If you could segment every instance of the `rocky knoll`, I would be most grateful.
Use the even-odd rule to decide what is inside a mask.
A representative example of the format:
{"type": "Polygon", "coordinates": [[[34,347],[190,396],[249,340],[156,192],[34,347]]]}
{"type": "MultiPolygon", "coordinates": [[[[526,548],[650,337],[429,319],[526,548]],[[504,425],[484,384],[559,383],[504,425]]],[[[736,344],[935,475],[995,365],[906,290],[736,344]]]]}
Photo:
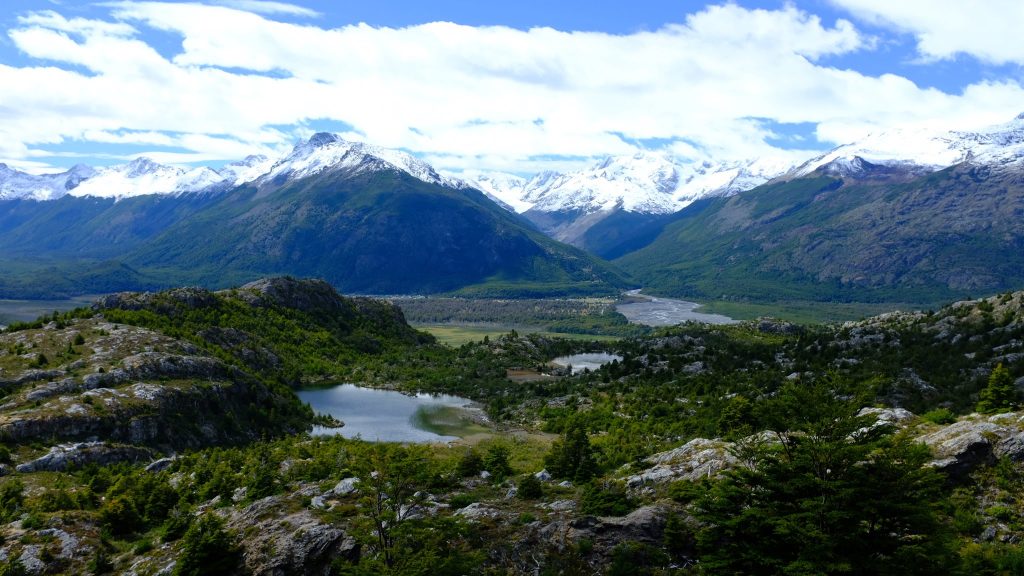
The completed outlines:
{"type": "Polygon", "coordinates": [[[359,556],[359,545],[344,529],[319,519],[310,510],[286,511],[286,504],[281,497],[267,497],[241,509],[227,510],[223,512],[230,528],[251,534],[244,542],[243,561],[248,572],[256,576],[274,576],[287,574],[320,575],[326,576],[331,573],[331,563],[336,559],[356,560],[359,556]]]}
{"type": "MultiPolygon", "coordinates": [[[[54,469],[54,465],[38,463],[56,443],[106,441],[170,451],[209,445],[245,442],[267,435],[296,432],[307,427],[313,415],[279,382],[298,383],[309,375],[305,363],[316,356],[343,366],[345,357],[427,342],[430,338],[410,328],[398,307],[372,299],[342,297],[323,281],[286,278],[261,279],[236,289],[214,292],[199,288],[182,288],[156,293],[121,293],[102,297],[89,309],[0,334],[0,435],[22,448],[14,450],[15,463],[34,469],[54,469]]],[[[97,459],[68,457],[59,460],[73,466],[97,459]]],[[[128,451],[123,458],[137,459],[137,453],[128,451]]]]}
{"type": "MultiPolygon", "coordinates": [[[[194,345],[139,327],[115,324],[98,317],[73,319],[63,326],[52,322],[40,328],[0,334],[0,387],[6,394],[0,405],[0,436],[19,445],[97,439],[173,450],[188,447],[244,441],[259,437],[257,432],[240,425],[259,421],[258,407],[272,401],[273,393],[255,378],[236,367],[200,352],[194,345]],[[43,363],[54,368],[33,368],[43,363]]],[[[71,464],[94,462],[108,463],[114,457],[109,453],[101,458],[51,458],[48,465],[39,460],[23,463],[24,471],[64,469],[65,465],[51,463],[57,460],[71,464]]],[[[141,451],[127,450],[113,453],[136,461],[141,451]]],[[[27,447],[24,454],[25,458],[36,456],[27,447]]]]}
{"type": "MultiPolygon", "coordinates": [[[[875,416],[877,425],[884,425],[906,430],[919,442],[928,446],[934,458],[929,464],[948,475],[951,481],[964,482],[970,473],[983,466],[994,464],[1001,457],[1017,462],[1024,461],[1024,412],[1006,413],[987,417],[976,414],[969,415],[956,422],[946,425],[932,424],[901,408],[892,409],[864,408],[859,414],[875,416]]],[[[734,454],[736,443],[715,439],[695,438],[682,446],[650,456],[643,461],[649,466],[624,477],[628,488],[649,492],[656,487],[680,480],[693,482],[718,476],[724,471],[741,464],[734,454]]],[[[743,443],[773,441],[774,433],[766,432],[742,440],[743,443]]]]}

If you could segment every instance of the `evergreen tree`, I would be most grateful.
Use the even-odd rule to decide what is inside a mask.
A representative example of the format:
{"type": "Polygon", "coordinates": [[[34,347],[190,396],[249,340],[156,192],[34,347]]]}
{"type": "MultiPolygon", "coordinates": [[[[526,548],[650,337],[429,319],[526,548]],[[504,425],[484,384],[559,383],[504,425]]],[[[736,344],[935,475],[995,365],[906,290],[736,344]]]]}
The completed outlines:
{"type": "Polygon", "coordinates": [[[987,386],[980,392],[980,399],[977,405],[978,412],[985,413],[995,413],[1011,411],[1018,406],[1016,389],[1009,371],[1000,363],[993,370],[989,377],[987,386]]]}
{"type": "Polygon", "coordinates": [[[775,443],[750,444],[739,449],[738,457],[750,465],[730,471],[698,503],[696,516],[705,527],[697,536],[702,565],[710,573],[779,574],[940,574],[948,557],[947,537],[934,503],[941,499],[941,476],[924,465],[930,457],[927,449],[872,423],[872,418],[857,416],[861,401],[851,399],[836,381],[825,379],[808,384],[789,383],[770,401],[766,402],[763,418],[773,420],[772,429],[781,431],[775,443]]]}
{"type": "Polygon", "coordinates": [[[225,529],[222,520],[211,514],[205,514],[193,523],[185,533],[182,539],[182,547],[173,572],[175,576],[197,576],[229,574],[234,573],[240,559],[240,551],[234,543],[231,535],[225,529]]]}
{"type": "Polygon", "coordinates": [[[594,450],[590,442],[585,426],[577,420],[573,420],[568,425],[562,437],[554,442],[550,452],[545,458],[545,465],[552,475],[559,478],[566,478],[578,483],[586,482],[598,474],[598,469],[594,455],[594,450]]]}
{"type": "Polygon", "coordinates": [[[509,460],[510,448],[504,444],[498,443],[490,446],[484,456],[482,461],[484,469],[490,473],[496,481],[501,481],[513,473],[509,460]]]}

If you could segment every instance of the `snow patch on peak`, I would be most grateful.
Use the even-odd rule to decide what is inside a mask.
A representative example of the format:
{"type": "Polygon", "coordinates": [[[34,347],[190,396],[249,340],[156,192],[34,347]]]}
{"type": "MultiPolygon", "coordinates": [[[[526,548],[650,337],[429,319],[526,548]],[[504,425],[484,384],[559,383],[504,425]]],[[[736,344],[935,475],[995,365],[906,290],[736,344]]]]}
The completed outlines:
{"type": "Polygon", "coordinates": [[[225,184],[225,178],[212,169],[205,167],[186,169],[159,164],[145,157],[138,157],[127,164],[97,169],[90,177],[79,180],[78,185],[68,190],[68,194],[75,196],[86,196],[119,199],[153,194],[160,195],[179,195],[189,193],[210,191],[225,184]]]}
{"type": "Polygon", "coordinates": [[[255,180],[270,170],[277,160],[268,157],[264,155],[250,155],[243,160],[225,165],[218,172],[224,179],[232,185],[237,186],[255,180]]]}
{"type": "Polygon", "coordinates": [[[871,134],[859,141],[843,145],[810,160],[786,174],[785,178],[793,178],[807,175],[840,159],[852,160],[858,157],[872,164],[919,172],[931,172],[964,162],[980,165],[1002,166],[1019,164],[1024,158],[1024,113],[1010,122],[975,131],[948,131],[931,128],[901,128],[871,134]]]}
{"type": "Polygon", "coordinates": [[[652,214],[668,214],[679,210],[695,200],[708,196],[733,194],[762,184],[791,168],[791,162],[778,159],[761,159],[754,161],[723,163],[704,162],[678,163],[659,153],[644,151],[631,155],[608,157],[583,170],[570,173],[542,172],[527,180],[500,174],[475,174],[469,177],[473,185],[512,206],[520,213],[532,210],[543,212],[576,212],[589,213],[621,209],[625,211],[652,214]]]}
{"type": "Polygon", "coordinates": [[[69,190],[74,189],[84,180],[96,174],[92,168],[82,165],[77,165],[64,172],[53,174],[34,175],[13,169],[4,164],[0,164],[0,200],[23,199],[41,201],[57,199],[67,194],[69,190]]]}
{"type": "Polygon", "coordinates": [[[530,209],[534,205],[522,199],[523,192],[529,181],[525,178],[517,175],[500,172],[465,171],[458,176],[469,186],[479,190],[500,205],[517,213],[522,213],[530,209]]]}
{"type": "Polygon", "coordinates": [[[355,142],[347,141],[337,135],[328,133],[316,133],[308,141],[298,144],[287,156],[273,163],[267,171],[254,180],[258,183],[278,182],[282,179],[293,180],[310,176],[329,170],[347,170],[354,173],[389,169],[402,171],[428,183],[457,187],[463,187],[463,182],[441,176],[427,163],[406,152],[355,142]]]}

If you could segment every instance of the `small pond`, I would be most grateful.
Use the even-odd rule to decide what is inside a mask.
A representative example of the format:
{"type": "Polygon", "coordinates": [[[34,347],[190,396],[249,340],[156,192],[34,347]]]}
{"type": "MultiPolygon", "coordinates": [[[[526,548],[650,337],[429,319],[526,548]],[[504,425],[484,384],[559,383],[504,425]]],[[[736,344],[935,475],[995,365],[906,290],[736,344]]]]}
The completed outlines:
{"type": "Polygon", "coordinates": [[[366,388],[350,384],[343,384],[328,388],[300,390],[296,393],[302,401],[309,403],[316,413],[329,414],[345,423],[341,428],[314,427],[312,435],[340,435],[350,439],[359,436],[366,441],[412,442],[448,442],[486,429],[477,422],[481,415],[470,400],[454,396],[421,394],[409,395],[393,391],[366,388]]]}
{"type": "Polygon", "coordinates": [[[563,367],[568,366],[572,367],[572,374],[577,374],[582,372],[586,369],[593,371],[598,369],[601,365],[609,363],[614,360],[621,361],[624,359],[620,356],[606,353],[588,353],[557,357],[550,362],[563,367]]]}

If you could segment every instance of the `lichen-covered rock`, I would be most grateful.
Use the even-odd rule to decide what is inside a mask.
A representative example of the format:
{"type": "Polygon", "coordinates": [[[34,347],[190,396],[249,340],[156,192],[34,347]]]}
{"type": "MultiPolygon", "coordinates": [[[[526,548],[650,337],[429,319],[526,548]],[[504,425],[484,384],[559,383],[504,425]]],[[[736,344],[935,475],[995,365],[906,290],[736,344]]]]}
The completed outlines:
{"type": "Polygon", "coordinates": [[[760,333],[775,334],[797,334],[803,331],[802,327],[793,323],[766,317],[767,318],[761,318],[756,321],[756,328],[760,333]]]}
{"type": "Polygon", "coordinates": [[[336,559],[358,560],[359,548],[357,542],[342,529],[321,521],[309,510],[289,511],[289,507],[281,497],[273,496],[256,501],[242,510],[225,512],[228,527],[248,536],[241,542],[243,549],[243,559],[247,572],[257,576],[282,576],[289,575],[325,576],[330,573],[332,561],[336,559]]]}
{"type": "Polygon", "coordinates": [[[993,450],[994,455],[998,458],[1007,458],[1015,462],[1020,462],[1024,461],[1024,432],[1014,432],[999,441],[995,446],[993,450]]]}
{"type": "Polygon", "coordinates": [[[876,416],[876,424],[885,425],[890,425],[902,428],[911,423],[916,417],[912,412],[902,408],[879,408],[869,407],[861,409],[858,413],[858,416],[876,416]]]}
{"type": "Polygon", "coordinates": [[[645,462],[652,465],[650,468],[627,478],[626,482],[629,487],[635,488],[648,484],[656,484],[679,480],[695,481],[703,478],[716,476],[726,469],[736,466],[738,461],[730,452],[731,443],[719,440],[696,438],[680,447],[648,457],[645,462]]]}
{"type": "Polygon", "coordinates": [[[502,517],[503,513],[499,510],[495,508],[479,502],[475,502],[455,511],[455,515],[472,521],[478,521],[482,519],[496,519],[502,517]]]}
{"type": "Polygon", "coordinates": [[[177,307],[196,308],[207,307],[216,304],[216,299],[213,293],[206,289],[198,287],[182,287],[158,293],[142,292],[125,292],[102,296],[95,301],[92,306],[94,310],[112,309],[133,310],[152,309],[160,313],[172,315],[177,307]]]}
{"type": "Polygon", "coordinates": [[[994,445],[1011,434],[1009,429],[991,422],[974,420],[963,420],[922,436],[917,439],[931,448],[935,457],[931,465],[957,479],[963,478],[980,465],[993,463],[994,457],[994,445]]]}
{"type": "Polygon", "coordinates": [[[337,483],[329,493],[335,496],[346,496],[355,493],[358,489],[359,478],[351,477],[343,479],[337,483]]]}
{"type": "Polygon", "coordinates": [[[164,457],[156,460],[147,465],[145,469],[148,472],[155,473],[164,471],[170,468],[177,458],[172,457],[164,457]]]}
{"type": "Polygon", "coordinates": [[[58,472],[82,467],[89,464],[95,464],[103,466],[119,462],[137,462],[152,459],[153,452],[149,449],[132,446],[107,444],[102,442],[84,442],[73,444],[62,444],[52,447],[47,454],[37,459],[17,466],[16,471],[23,473],[45,471],[58,472]]]}

